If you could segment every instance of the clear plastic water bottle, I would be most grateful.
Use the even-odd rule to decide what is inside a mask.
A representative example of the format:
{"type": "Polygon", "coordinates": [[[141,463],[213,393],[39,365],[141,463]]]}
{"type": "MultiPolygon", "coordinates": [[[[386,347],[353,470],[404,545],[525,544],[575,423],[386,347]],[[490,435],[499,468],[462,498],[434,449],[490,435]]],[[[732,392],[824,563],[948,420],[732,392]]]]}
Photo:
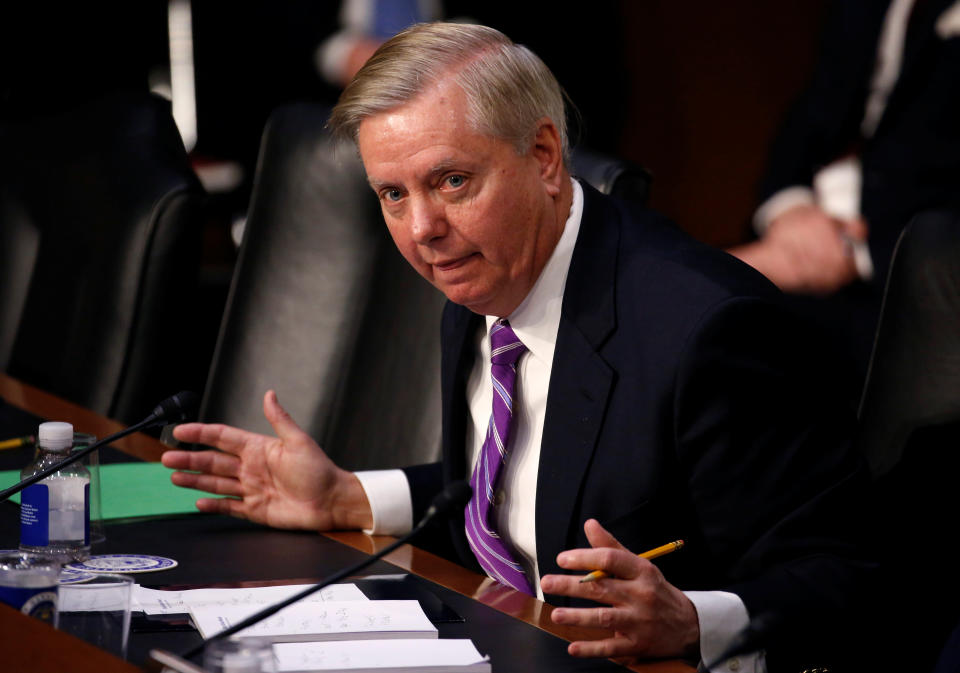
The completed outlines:
{"type": "MultiPolygon", "coordinates": [[[[21,549],[56,556],[65,562],[88,559],[90,551],[90,473],[78,460],[23,490],[21,498],[21,549]]],[[[70,423],[49,422],[39,425],[36,459],[21,471],[21,478],[26,478],[60,462],[69,455],[73,442],[73,428],[70,423]]]]}

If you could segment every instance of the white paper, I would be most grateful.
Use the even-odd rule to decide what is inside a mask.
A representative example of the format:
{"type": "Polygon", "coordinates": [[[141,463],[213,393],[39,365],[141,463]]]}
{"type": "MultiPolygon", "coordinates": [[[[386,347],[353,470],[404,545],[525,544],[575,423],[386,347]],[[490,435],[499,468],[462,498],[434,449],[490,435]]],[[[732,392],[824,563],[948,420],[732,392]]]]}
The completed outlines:
{"type": "MultiPolygon", "coordinates": [[[[311,640],[389,638],[437,638],[437,630],[428,619],[416,599],[375,601],[332,601],[321,603],[296,603],[283,609],[274,615],[238,633],[237,637],[263,637],[275,642],[294,642],[311,640]]],[[[189,607],[194,624],[205,639],[217,634],[257,612],[262,606],[218,606],[203,605],[189,607]]]]}
{"type": "Polygon", "coordinates": [[[422,671],[466,671],[475,672],[490,671],[489,659],[479,653],[471,641],[464,639],[408,640],[395,639],[390,640],[337,641],[331,642],[282,643],[273,646],[278,673],[303,673],[317,671],[349,671],[359,673],[363,671],[413,670],[422,671]]]}
{"type": "MultiPolygon", "coordinates": [[[[190,606],[206,605],[223,606],[258,606],[263,607],[281,601],[311,586],[304,584],[240,588],[209,588],[178,591],[168,591],[145,588],[139,585],[134,586],[134,597],[133,610],[139,609],[149,615],[162,614],[177,614],[189,612],[190,606]]],[[[355,584],[333,584],[303,599],[303,603],[314,603],[330,601],[364,601],[369,600],[355,584]]]]}

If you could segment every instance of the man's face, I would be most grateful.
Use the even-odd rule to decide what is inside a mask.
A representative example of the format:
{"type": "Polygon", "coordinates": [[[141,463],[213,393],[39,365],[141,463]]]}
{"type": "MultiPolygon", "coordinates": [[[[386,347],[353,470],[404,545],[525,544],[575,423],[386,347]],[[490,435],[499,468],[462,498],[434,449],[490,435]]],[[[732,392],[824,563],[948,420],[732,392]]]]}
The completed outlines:
{"type": "MultiPolygon", "coordinates": [[[[461,89],[451,82],[443,82],[400,107],[369,117],[359,126],[358,145],[369,181],[377,194],[391,236],[408,263],[452,301],[481,314],[505,316],[512,312],[529,292],[559,239],[567,213],[559,215],[556,205],[559,181],[550,148],[543,149],[542,128],[532,150],[521,157],[510,143],[471,131],[466,119],[466,99],[461,89]]],[[[546,145],[553,138],[550,125],[546,145]]]]}

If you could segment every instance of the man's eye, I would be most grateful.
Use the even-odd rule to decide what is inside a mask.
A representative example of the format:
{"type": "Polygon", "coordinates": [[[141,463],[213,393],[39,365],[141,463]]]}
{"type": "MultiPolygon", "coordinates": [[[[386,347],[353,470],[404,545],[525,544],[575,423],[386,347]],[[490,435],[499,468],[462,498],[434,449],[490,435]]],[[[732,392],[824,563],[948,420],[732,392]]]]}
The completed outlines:
{"type": "Polygon", "coordinates": [[[391,189],[384,192],[384,196],[387,200],[395,202],[400,200],[403,197],[399,189],[391,189]]]}
{"type": "Polygon", "coordinates": [[[461,175],[453,175],[447,178],[447,182],[450,187],[457,188],[461,186],[465,183],[465,177],[461,175]]]}

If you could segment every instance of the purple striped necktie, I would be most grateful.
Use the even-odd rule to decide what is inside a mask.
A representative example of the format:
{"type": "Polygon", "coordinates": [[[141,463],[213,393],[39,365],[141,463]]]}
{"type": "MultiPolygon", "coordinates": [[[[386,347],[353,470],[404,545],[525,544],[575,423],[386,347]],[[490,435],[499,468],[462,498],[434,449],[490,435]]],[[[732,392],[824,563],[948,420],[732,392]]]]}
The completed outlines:
{"type": "Polygon", "coordinates": [[[505,320],[500,319],[490,329],[493,395],[492,412],[483,446],[471,479],[473,494],[465,512],[466,532],[469,543],[481,566],[490,577],[529,595],[534,595],[524,570],[501,539],[496,530],[495,495],[499,475],[508,451],[516,375],[516,362],[526,349],[505,320]]]}

